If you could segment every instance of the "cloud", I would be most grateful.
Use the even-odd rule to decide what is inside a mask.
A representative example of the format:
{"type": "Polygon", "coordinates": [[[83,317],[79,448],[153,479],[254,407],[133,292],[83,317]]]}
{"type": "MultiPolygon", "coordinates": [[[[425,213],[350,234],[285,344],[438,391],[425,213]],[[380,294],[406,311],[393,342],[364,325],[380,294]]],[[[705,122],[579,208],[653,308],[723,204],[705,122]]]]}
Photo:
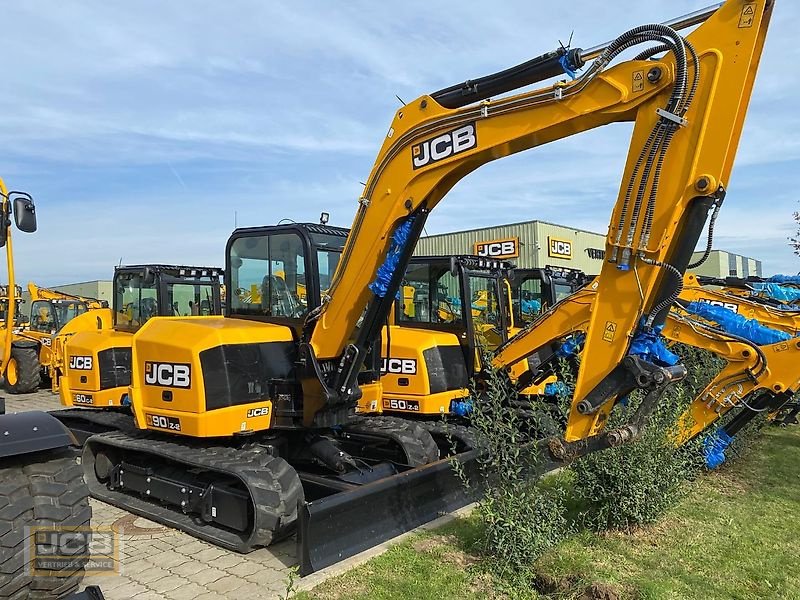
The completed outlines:
{"type": "MultiPolygon", "coordinates": [[[[349,226],[361,190],[400,98],[406,101],[439,88],[502,69],[553,49],[574,31],[574,44],[588,47],[644,22],[660,21],[699,8],[695,0],[624,2],[615,9],[587,0],[550,5],[512,0],[495,6],[451,0],[435,3],[410,0],[401,9],[388,3],[351,2],[231,0],[192,10],[181,4],[154,1],[89,3],[66,0],[41,4],[15,3],[5,7],[0,51],[4,57],[4,92],[0,98],[0,172],[12,188],[30,190],[39,202],[42,229],[34,236],[16,236],[19,274],[48,283],[108,277],[117,260],[219,263],[236,214],[239,225],[273,224],[283,217],[315,221],[321,209],[333,214],[333,223],[349,226]]],[[[460,182],[430,216],[428,234],[536,218],[604,232],[618,191],[631,127],[617,124],[486,165],[460,182]]],[[[800,27],[800,7],[778,3],[718,232],[718,244],[763,258],[766,270],[789,270],[795,259],[784,242],[795,201],[787,184],[800,165],[796,106],[800,74],[788,67],[800,57],[793,35],[800,27]]]]}

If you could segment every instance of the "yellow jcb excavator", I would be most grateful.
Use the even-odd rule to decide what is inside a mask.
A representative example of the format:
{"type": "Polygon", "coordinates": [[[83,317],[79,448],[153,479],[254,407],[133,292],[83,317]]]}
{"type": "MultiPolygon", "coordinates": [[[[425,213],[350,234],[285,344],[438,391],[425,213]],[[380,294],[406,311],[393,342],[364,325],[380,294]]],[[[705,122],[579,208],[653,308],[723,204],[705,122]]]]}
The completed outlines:
{"type": "Polygon", "coordinates": [[[210,267],[149,264],[115,267],[112,307],[93,311],[74,318],[53,337],[51,373],[53,390],[58,391],[62,405],[76,408],[59,412],[59,418],[70,427],[80,440],[95,432],[129,423],[128,399],[131,371],[131,344],[134,334],[150,319],[156,316],[200,317],[221,314],[220,291],[221,269],[210,267]],[[85,409],[98,407],[124,409],[110,414],[85,409]]]}
{"type": "MultiPolygon", "coordinates": [[[[376,377],[377,345],[427,215],[462,177],[490,161],[613,122],[634,122],[629,155],[606,243],[606,258],[589,300],[579,292],[555,305],[523,333],[544,361],[565,338],[581,330],[586,342],[565,435],[545,443],[551,459],[562,464],[584,453],[633,439],[668,382],[686,374],[680,365],[658,365],[631,351],[632,344],[662,325],[709,212],[722,203],[774,3],[731,0],[668,23],[639,26],[594,49],[561,48],[504,71],[422,96],[397,111],[366,184],[347,240],[321,225],[293,225],[235,230],[226,247],[226,289],[261,286],[260,303],[247,303],[233,292],[228,295],[225,317],[149,319],[132,338],[130,403],[139,432],[119,431],[94,435],[85,442],[82,462],[94,496],[235,550],[247,551],[289,534],[300,512],[303,571],[329,563],[432,516],[430,509],[440,510],[451,473],[448,461],[408,470],[436,458],[429,434],[408,422],[381,417],[352,419],[359,398],[382,393],[376,377]],[[607,432],[603,427],[617,399],[638,387],[648,390],[646,405],[623,426],[607,432]],[[566,73],[576,78],[510,96],[501,95],[566,73]],[[620,55],[639,45],[641,52],[625,61],[620,55]],[[306,286],[307,304],[299,301],[298,284],[306,286]],[[677,31],[697,25],[686,38],[677,31]]],[[[505,353],[502,367],[524,360],[505,353]]]]}

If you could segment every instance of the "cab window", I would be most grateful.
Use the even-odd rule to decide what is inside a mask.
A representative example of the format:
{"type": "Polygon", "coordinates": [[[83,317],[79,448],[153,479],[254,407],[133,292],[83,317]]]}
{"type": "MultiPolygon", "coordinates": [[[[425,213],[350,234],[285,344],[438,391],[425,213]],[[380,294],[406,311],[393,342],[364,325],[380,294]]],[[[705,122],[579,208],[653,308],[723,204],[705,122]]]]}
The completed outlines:
{"type": "Polygon", "coordinates": [[[449,270],[433,269],[428,265],[422,264],[410,264],[407,270],[401,286],[397,313],[399,322],[418,323],[463,323],[460,294],[459,280],[449,270]]]}
{"type": "Polygon", "coordinates": [[[513,296],[512,300],[513,304],[515,321],[519,323],[531,322],[537,318],[546,302],[542,289],[542,283],[540,279],[528,279],[523,281],[518,285],[513,286],[513,296]]]}
{"type": "Polygon", "coordinates": [[[262,236],[249,236],[236,239],[231,246],[230,257],[232,292],[230,300],[231,314],[276,317],[303,318],[309,309],[305,276],[305,264],[304,245],[299,235],[291,233],[262,236]]]}
{"type": "Polygon", "coordinates": [[[49,334],[55,333],[58,327],[55,312],[52,304],[48,301],[37,300],[33,302],[31,307],[30,328],[33,331],[49,334]]]}
{"type": "Polygon", "coordinates": [[[173,282],[166,285],[166,292],[170,309],[168,314],[175,316],[207,316],[216,314],[214,310],[213,287],[211,283],[185,283],[173,282]]]}
{"type": "Polygon", "coordinates": [[[150,318],[158,315],[157,284],[154,277],[149,281],[145,281],[145,277],[140,273],[119,273],[116,278],[115,301],[115,325],[125,328],[140,327],[150,318]]]}

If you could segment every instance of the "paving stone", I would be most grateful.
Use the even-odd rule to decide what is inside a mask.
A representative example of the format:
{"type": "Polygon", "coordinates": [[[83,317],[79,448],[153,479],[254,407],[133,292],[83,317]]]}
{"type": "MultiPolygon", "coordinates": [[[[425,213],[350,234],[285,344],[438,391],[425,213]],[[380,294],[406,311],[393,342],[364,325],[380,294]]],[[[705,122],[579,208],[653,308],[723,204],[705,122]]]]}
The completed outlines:
{"type": "Polygon", "coordinates": [[[214,592],[208,592],[196,598],[196,600],[226,600],[225,597],[218,594],[214,592]]]}
{"type": "Polygon", "coordinates": [[[203,562],[210,562],[226,554],[226,551],[220,548],[214,547],[212,546],[200,552],[194,556],[195,560],[203,562]]]}
{"type": "Polygon", "coordinates": [[[227,573],[218,569],[212,567],[208,567],[191,577],[191,580],[199,584],[207,587],[208,584],[221,578],[227,576],[227,573]]]}
{"type": "Polygon", "coordinates": [[[136,581],[143,583],[153,582],[170,575],[169,571],[154,566],[150,566],[146,569],[135,573],[128,573],[129,577],[136,581]]]}
{"type": "Polygon", "coordinates": [[[213,563],[216,568],[219,568],[227,571],[229,569],[244,562],[245,558],[238,554],[228,553],[218,558],[213,560],[213,563]]]}
{"type": "Polygon", "coordinates": [[[190,583],[190,581],[172,574],[168,574],[166,577],[147,584],[147,587],[163,595],[164,593],[178,588],[182,585],[190,583]]]}
{"type": "MultiPolygon", "coordinates": [[[[193,600],[204,594],[208,594],[208,590],[204,587],[194,582],[189,582],[189,583],[170,591],[167,591],[164,595],[165,598],[169,600],[193,600]]],[[[258,598],[258,596],[236,595],[242,600],[246,600],[250,598],[258,598]]]]}
{"type": "Polygon", "coordinates": [[[205,587],[210,590],[225,595],[229,595],[240,588],[248,582],[242,578],[231,575],[226,576],[208,584],[205,587]]]}
{"type": "Polygon", "coordinates": [[[189,578],[207,568],[204,564],[197,561],[190,561],[170,569],[171,572],[177,575],[189,578]]]}

